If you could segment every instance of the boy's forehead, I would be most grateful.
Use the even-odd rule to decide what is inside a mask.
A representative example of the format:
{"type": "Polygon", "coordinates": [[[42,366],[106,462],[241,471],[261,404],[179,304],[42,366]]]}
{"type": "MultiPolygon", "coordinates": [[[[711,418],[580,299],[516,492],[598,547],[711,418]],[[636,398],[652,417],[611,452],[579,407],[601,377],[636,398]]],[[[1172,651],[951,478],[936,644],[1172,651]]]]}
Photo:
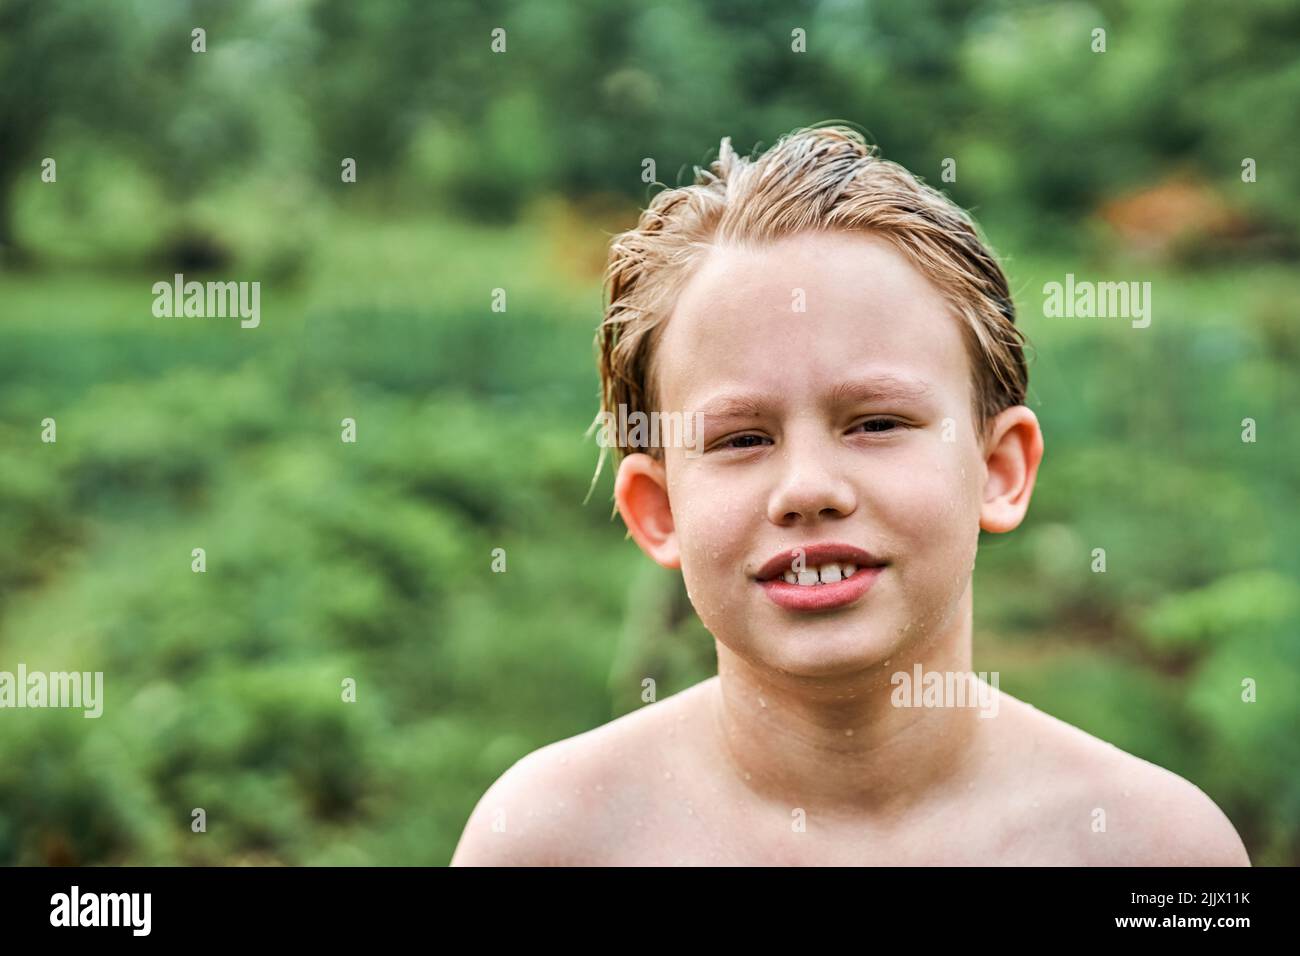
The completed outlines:
{"type": "Polygon", "coordinates": [[[881,238],[862,234],[819,234],[793,237],[757,247],[724,246],[713,249],[684,286],[656,348],[655,369],[665,407],[692,407],[715,393],[744,389],[765,392],[829,388],[866,378],[919,383],[937,392],[954,389],[964,394],[970,373],[960,326],[940,291],[899,252],[881,238]]]}
{"type": "Polygon", "coordinates": [[[888,239],[865,232],[809,231],[767,241],[714,244],[697,264],[678,296],[676,312],[693,312],[703,308],[774,308],[790,314],[794,289],[817,290],[823,304],[882,301],[901,294],[939,293],[924,275],[888,239]]]}

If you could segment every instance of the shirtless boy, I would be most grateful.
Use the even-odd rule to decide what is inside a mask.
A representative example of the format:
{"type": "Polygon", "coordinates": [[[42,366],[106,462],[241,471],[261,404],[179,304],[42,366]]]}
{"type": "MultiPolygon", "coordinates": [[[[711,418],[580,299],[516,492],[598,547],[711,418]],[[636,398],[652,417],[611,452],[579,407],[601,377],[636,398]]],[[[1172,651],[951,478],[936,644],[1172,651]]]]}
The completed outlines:
{"type": "Polygon", "coordinates": [[[796,131],[754,161],[739,157],[724,138],[718,159],[696,184],[659,193],[634,228],[612,242],[607,311],[599,333],[604,411],[702,412],[703,440],[692,447],[617,447],[616,505],[634,540],[653,561],[681,572],[692,604],[717,645],[718,676],[578,736],[545,746],[515,763],[482,797],[465,828],[452,865],[1250,865],[1242,842],[1223,812],[1196,786],[978,681],[978,707],[941,693],[924,707],[899,692],[903,674],[971,675],[973,571],[980,532],[1011,532],[1025,517],[1044,448],[1039,422],[1025,403],[1027,372],[1006,278],[966,213],[895,164],[883,161],[852,128],[829,126],[796,131]]]}

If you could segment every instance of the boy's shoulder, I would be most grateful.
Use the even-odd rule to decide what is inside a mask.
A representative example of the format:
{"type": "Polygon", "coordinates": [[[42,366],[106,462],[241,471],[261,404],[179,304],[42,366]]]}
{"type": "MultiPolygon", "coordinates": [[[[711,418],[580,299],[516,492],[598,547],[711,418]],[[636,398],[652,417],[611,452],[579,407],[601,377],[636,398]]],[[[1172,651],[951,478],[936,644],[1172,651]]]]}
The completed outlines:
{"type": "Polygon", "coordinates": [[[688,742],[699,712],[695,707],[709,680],[624,715],[588,731],[547,745],[524,756],[503,773],[484,794],[473,811],[453,857],[451,865],[591,865],[609,861],[611,847],[628,848],[639,836],[651,841],[655,835],[645,825],[657,816],[657,788],[651,785],[654,775],[670,775],[693,757],[688,742]]]}
{"type": "Polygon", "coordinates": [[[1022,806],[1026,823],[1047,838],[1049,834],[1066,835],[1061,844],[1063,855],[1083,865],[1122,866],[1250,866],[1249,857],[1235,828],[1215,802],[1192,782],[1004,693],[1000,696],[1012,719],[1004,729],[1004,739],[1016,740],[1007,772],[1008,784],[1023,783],[1022,806]]]}

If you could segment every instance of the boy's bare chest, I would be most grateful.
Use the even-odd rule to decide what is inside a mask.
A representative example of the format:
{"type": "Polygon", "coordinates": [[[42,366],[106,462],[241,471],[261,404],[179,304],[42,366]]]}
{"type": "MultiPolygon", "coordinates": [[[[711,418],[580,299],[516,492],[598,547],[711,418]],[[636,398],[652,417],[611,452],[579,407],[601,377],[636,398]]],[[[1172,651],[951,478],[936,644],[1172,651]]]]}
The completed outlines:
{"type": "Polygon", "coordinates": [[[1009,810],[974,803],[947,808],[930,816],[924,823],[902,824],[884,830],[824,817],[811,808],[792,806],[787,813],[771,808],[758,809],[711,795],[658,793],[633,815],[615,825],[625,838],[591,847],[593,864],[621,866],[798,866],[1073,865],[1085,863],[1073,842],[1038,819],[1026,819],[1009,810]]]}

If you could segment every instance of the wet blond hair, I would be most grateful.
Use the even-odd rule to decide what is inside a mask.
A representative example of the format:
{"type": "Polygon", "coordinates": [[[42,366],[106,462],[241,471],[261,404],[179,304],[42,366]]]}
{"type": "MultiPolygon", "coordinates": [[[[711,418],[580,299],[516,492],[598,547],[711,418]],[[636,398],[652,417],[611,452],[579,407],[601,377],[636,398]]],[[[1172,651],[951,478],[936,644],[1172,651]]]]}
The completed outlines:
{"type": "MultiPolygon", "coordinates": [[[[1025,402],[1028,376],[1023,351],[1025,340],[1017,325],[1006,276],[970,216],[943,194],[921,182],[900,165],[879,158],[877,148],[850,126],[828,125],[796,129],[755,160],[738,157],[727,138],[722,138],[718,157],[707,170],[696,167],[696,183],[659,192],[642,213],[636,227],[613,237],[604,278],[605,311],[596,335],[602,404],[596,422],[624,405],[629,413],[658,411],[654,375],[654,348],[678,295],[701,258],[713,244],[765,242],[809,230],[864,231],[887,239],[932,281],[960,319],[973,368],[974,401],[973,418],[980,434],[1003,409],[1025,402]]],[[[631,450],[614,440],[618,461],[631,450]]],[[[597,477],[607,449],[602,449],[597,477]]],[[[660,448],[647,448],[658,458],[660,448]]]]}

